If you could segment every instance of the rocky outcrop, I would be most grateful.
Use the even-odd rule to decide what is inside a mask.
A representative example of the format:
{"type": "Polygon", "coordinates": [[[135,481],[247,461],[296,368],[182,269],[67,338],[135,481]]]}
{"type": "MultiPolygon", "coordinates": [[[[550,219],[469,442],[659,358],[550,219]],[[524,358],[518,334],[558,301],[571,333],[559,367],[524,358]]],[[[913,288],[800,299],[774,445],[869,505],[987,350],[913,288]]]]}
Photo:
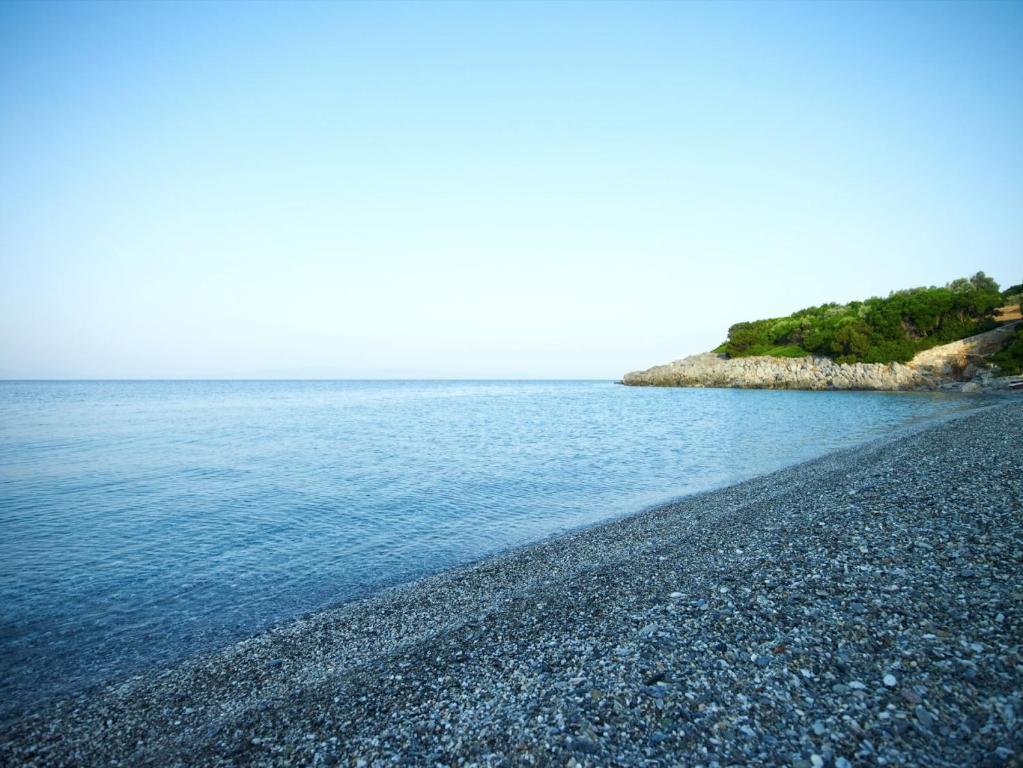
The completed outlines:
{"type": "Polygon", "coordinates": [[[907,364],[840,364],[822,357],[781,358],[761,356],[730,358],[712,353],[698,354],[645,370],[628,373],[623,377],[622,384],[638,386],[717,387],[821,390],[875,390],[882,391],[951,390],[970,391],[1008,386],[1009,379],[997,377],[997,372],[985,367],[985,359],[998,350],[1009,340],[1019,322],[1013,322],[984,333],[922,352],[907,364]]]}
{"type": "Polygon", "coordinates": [[[903,364],[838,364],[825,357],[780,358],[758,356],[729,359],[722,355],[703,353],[645,370],[626,374],[622,382],[627,385],[650,386],[720,387],[784,389],[899,390],[934,389],[938,383],[930,373],[916,371],[903,364]]]}
{"type": "Polygon", "coordinates": [[[1012,337],[1021,322],[1017,321],[1005,324],[990,331],[920,352],[908,364],[918,370],[931,372],[945,378],[951,378],[959,380],[974,378],[978,371],[985,366],[987,358],[999,351],[1012,337]]]}

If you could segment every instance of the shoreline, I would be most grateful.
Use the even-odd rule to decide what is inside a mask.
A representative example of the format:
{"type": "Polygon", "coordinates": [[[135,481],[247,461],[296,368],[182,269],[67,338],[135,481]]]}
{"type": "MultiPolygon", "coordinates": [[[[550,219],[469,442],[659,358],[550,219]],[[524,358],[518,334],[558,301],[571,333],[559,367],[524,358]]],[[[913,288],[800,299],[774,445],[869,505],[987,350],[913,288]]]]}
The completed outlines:
{"type": "MultiPolygon", "coordinates": [[[[863,538],[860,548],[828,550],[840,560],[864,560],[840,576],[856,582],[855,567],[880,568],[890,586],[904,579],[870,560],[875,546],[860,525],[894,520],[900,533],[912,530],[904,516],[935,527],[935,515],[904,496],[905,485],[931,489],[925,507],[948,506],[958,525],[988,513],[1005,525],[1009,541],[1021,541],[1020,470],[1012,434],[1023,433],[1023,402],[1007,402],[949,415],[881,440],[518,548],[271,628],[228,648],[66,699],[10,724],[0,736],[1,762],[47,764],[212,764],[217,763],[456,764],[461,756],[480,764],[656,764],[742,761],[763,764],[877,759],[886,740],[875,736],[869,755],[859,743],[870,728],[792,714],[820,708],[836,717],[835,696],[856,704],[891,692],[877,722],[909,723],[891,739],[921,750],[902,753],[903,764],[942,764],[941,746],[958,749],[956,762],[1021,758],[1020,727],[1013,717],[970,739],[935,732],[947,694],[929,703],[932,681],[888,686],[884,674],[903,677],[905,653],[837,661],[833,642],[801,640],[807,605],[779,609],[776,588],[814,582],[843,595],[831,618],[844,633],[869,615],[893,618],[883,583],[860,585],[883,604],[871,609],[866,598],[850,599],[830,563],[768,558],[831,536],[863,538]],[[764,681],[756,678],[775,680],[780,694],[763,704],[776,718],[804,720],[803,729],[773,726],[758,709],[764,681]],[[949,484],[965,467],[987,479],[955,505],[964,488],[949,484]],[[909,508],[849,513],[864,500],[886,509],[885,492],[909,508]],[[878,669],[843,683],[836,669],[879,665],[878,669]],[[792,705],[808,689],[815,704],[792,705]]],[[[966,650],[1020,630],[1023,579],[1019,563],[990,582],[1000,610],[971,630],[966,650]]],[[[1007,642],[990,646],[995,656],[1016,659],[990,691],[1003,691],[1001,706],[1020,711],[1020,647],[1007,642]]],[[[908,535],[888,552],[912,576],[917,543],[908,535]]],[[[936,575],[973,589],[980,583],[976,566],[936,575]]],[[[992,568],[1023,556],[1010,548],[992,568]]],[[[927,660],[934,642],[916,638],[927,660]]],[[[856,629],[850,648],[871,637],[856,629]]],[[[986,692],[965,681],[975,699],[986,692]]]]}
{"type": "MultiPolygon", "coordinates": [[[[109,675],[13,704],[9,700],[0,710],[0,739],[6,726],[28,715],[43,711],[54,702],[88,695],[142,676],[152,675],[159,671],[177,667],[193,659],[207,657],[302,618],[340,608],[382,595],[391,590],[415,585],[419,581],[480,564],[485,561],[636,515],[761,477],[844,450],[854,450],[891,437],[863,437],[864,442],[843,447],[830,449],[828,453],[806,458],[793,458],[789,462],[761,470],[760,474],[724,480],[711,486],[674,495],[664,495],[652,500],[630,506],[598,519],[569,525],[561,529],[541,534],[538,538],[509,545],[462,562],[429,570],[412,578],[381,579],[372,586],[350,595],[301,610],[277,620],[239,633],[225,640],[156,662],[117,671],[109,675]]],[[[1004,393],[977,393],[965,396],[959,393],[875,392],[836,391],[830,394],[872,395],[887,398],[897,394],[912,397],[928,397],[936,394],[947,396],[957,403],[939,414],[916,417],[897,426],[897,435],[906,435],[944,420],[957,418],[978,408],[987,407],[1008,395],[1004,393]]]]}

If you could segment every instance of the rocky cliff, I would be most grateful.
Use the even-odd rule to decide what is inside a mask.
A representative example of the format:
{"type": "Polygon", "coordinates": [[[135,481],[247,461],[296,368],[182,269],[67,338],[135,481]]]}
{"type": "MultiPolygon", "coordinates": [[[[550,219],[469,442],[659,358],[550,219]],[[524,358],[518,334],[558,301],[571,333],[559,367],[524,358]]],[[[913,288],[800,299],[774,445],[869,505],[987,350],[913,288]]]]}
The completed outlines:
{"type": "Polygon", "coordinates": [[[878,390],[883,391],[948,390],[971,391],[1008,386],[1012,381],[985,366],[985,359],[1001,348],[1013,334],[1019,320],[984,333],[922,352],[906,364],[839,364],[825,357],[782,358],[759,356],[735,358],[709,353],[698,354],[645,370],[628,373],[623,377],[622,384],[637,386],[719,387],[824,390],[878,390]]]}

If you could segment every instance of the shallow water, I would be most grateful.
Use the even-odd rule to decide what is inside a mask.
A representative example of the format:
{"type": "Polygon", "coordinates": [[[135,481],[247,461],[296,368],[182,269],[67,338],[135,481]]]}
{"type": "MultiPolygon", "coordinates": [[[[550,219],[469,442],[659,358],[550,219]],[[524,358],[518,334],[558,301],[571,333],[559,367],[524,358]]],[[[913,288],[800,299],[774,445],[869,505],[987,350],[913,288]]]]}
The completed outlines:
{"type": "Polygon", "coordinates": [[[658,502],[742,480],[981,402],[975,399],[940,395],[627,388],[603,382],[315,382],[0,382],[0,711],[9,714],[51,696],[224,644],[275,622],[551,534],[635,511],[658,502]]]}

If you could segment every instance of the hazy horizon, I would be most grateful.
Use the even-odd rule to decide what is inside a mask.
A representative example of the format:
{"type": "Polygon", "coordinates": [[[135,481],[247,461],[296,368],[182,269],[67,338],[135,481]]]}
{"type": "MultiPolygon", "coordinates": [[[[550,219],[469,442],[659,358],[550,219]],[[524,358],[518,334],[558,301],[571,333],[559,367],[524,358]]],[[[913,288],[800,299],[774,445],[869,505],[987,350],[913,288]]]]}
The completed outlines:
{"type": "Polygon", "coordinates": [[[5,3],[0,12],[0,379],[607,379],[717,346],[732,323],[948,281],[984,270],[1004,287],[1023,280],[1023,9],[1020,3],[763,4],[555,3],[507,4],[95,4],[5,3]]]}

